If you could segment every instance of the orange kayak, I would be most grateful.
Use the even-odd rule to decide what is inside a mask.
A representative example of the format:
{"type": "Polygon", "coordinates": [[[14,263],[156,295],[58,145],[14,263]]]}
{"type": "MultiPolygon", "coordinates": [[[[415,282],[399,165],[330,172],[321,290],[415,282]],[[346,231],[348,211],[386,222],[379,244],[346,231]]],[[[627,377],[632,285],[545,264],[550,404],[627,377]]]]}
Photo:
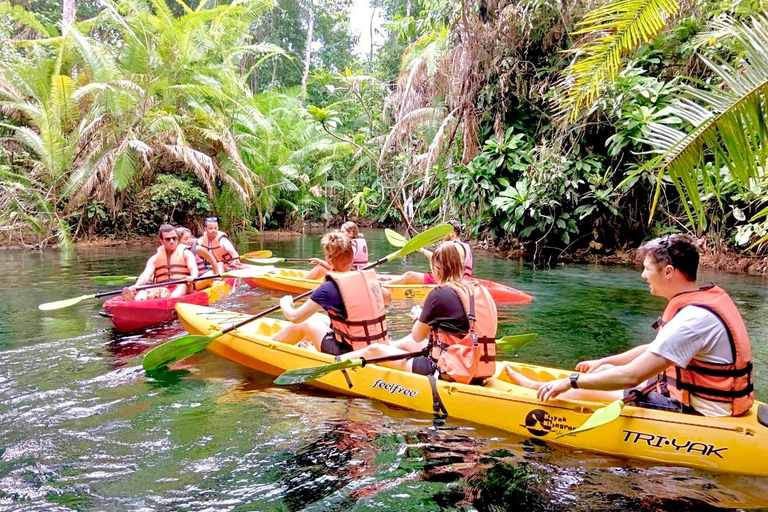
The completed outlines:
{"type": "MultiPolygon", "coordinates": [[[[319,279],[315,280],[305,278],[308,271],[279,268],[275,268],[273,272],[265,274],[257,278],[245,278],[244,280],[249,286],[295,294],[303,293],[317,288],[323,281],[319,279]]],[[[533,296],[510,286],[498,282],[482,279],[475,279],[487,288],[497,304],[526,304],[532,302],[533,296]]],[[[436,285],[422,284],[387,284],[388,280],[398,277],[398,275],[380,275],[379,278],[384,286],[392,293],[393,299],[405,299],[424,300],[428,294],[436,285]]]]}

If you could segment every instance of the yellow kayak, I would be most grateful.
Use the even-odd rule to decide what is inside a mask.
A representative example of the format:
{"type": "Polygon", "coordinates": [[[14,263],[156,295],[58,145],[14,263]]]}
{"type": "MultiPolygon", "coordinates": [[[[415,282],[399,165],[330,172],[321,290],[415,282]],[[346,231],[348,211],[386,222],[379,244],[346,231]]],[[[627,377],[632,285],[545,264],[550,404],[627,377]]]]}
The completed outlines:
{"type": "MultiPolygon", "coordinates": [[[[497,362],[496,374],[484,387],[437,381],[438,393],[449,416],[505,430],[522,436],[540,439],[577,449],[662,463],[700,468],[706,470],[768,477],[768,406],[757,401],[749,413],[741,417],[713,418],[626,406],[617,420],[589,431],[556,439],[556,435],[579,427],[602,403],[562,400],[540,403],[533,391],[513,384],[507,380],[503,362],[497,362]],[[758,422],[758,413],[764,423],[758,422]]],[[[274,341],[271,337],[287,323],[264,317],[219,338],[208,346],[209,351],[250,368],[276,376],[290,369],[332,364],[335,360],[332,356],[274,341]]],[[[426,413],[433,413],[432,390],[428,379],[423,376],[373,364],[346,370],[353,387],[349,388],[343,372],[333,372],[309,384],[337,393],[371,398],[396,406],[426,413]]],[[[180,302],[176,307],[179,318],[191,334],[206,334],[216,331],[245,319],[249,315],[180,302]]],[[[539,380],[549,380],[566,376],[573,372],[515,362],[508,362],[516,371],[539,380]]]]}
{"type": "MultiPolygon", "coordinates": [[[[243,279],[249,286],[290,293],[302,293],[317,288],[324,280],[306,278],[307,271],[281,268],[277,268],[273,271],[257,278],[249,278],[243,279]]],[[[526,304],[532,302],[533,296],[507,285],[489,280],[475,279],[487,288],[497,304],[526,304]]],[[[396,285],[388,284],[386,280],[398,277],[397,275],[379,275],[382,285],[391,291],[393,299],[398,300],[412,299],[417,300],[424,300],[429,293],[437,285],[423,284],[408,284],[396,285]]]]}

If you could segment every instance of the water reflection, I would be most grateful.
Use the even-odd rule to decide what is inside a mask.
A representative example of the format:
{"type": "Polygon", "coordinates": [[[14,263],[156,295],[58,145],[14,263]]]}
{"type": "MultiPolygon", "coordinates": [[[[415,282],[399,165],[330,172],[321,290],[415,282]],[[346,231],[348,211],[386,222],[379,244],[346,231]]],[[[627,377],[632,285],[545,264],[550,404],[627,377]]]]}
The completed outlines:
{"type": "MultiPolygon", "coordinates": [[[[291,390],[272,386],[272,378],[203,352],[161,374],[145,375],[140,366],[141,356],[153,346],[183,333],[181,324],[173,322],[138,333],[118,334],[98,314],[101,301],[89,301],[63,311],[43,313],[35,309],[39,303],[110,289],[92,282],[93,275],[137,274],[152,251],[142,247],[83,251],[62,260],[58,253],[0,252],[0,264],[15,271],[0,286],[0,423],[0,510],[445,510],[597,511],[602,510],[703,511],[768,507],[768,480],[711,474],[559,448],[454,419],[436,424],[430,415],[397,409],[370,400],[339,397],[305,387],[291,390]]],[[[528,361],[562,367],[647,341],[653,334],[648,325],[661,311],[664,302],[650,296],[636,269],[572,266],[532,271],[530,266],[477,254],[477,273],[532,293],[537,298],[529,306],[500,308],[500,336],[537,331],[540,337],[513,356],[528,361]]],[[[763,281],[748,276],[705,273],[702,278],[723,284],[743,310],[753,340],[759,399],[768,399],[768,292],[763,281]]],[[[244,288],[222,300],[220,307],[254,313],[275,305],[281,293],[244,288]]],[[[311,256],[319,253],[319,236],[263,242],[249,249],[267,248],[279,256],[311,256]]],[[[392,329],[398,337],[410,330],[409,303],[399,302],[388,308],[392,329]]],[[[364,231],[374,257],[391,252],[380,231],[364,231]]],[[[388,264],[387,270],[426,269],[425,258],[417,255],[388,264]]]]}

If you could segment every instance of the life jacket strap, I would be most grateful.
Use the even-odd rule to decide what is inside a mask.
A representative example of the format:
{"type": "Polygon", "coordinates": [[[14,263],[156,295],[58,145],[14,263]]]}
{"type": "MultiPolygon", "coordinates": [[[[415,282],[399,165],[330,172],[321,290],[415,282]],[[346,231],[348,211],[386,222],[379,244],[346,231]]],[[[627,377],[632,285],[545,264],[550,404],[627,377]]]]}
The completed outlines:
{"type": "Polygon", "coordinates": [[[439,395],[435,373],[437,373],[437,370],[427,376],[431,387],[432,393],[433,405],[433,409],[435,416],[441,419],[448,416],[448,412],[443,403],[439,395]]]}
{"type": "Polygon", "coordinates": [[[752,382],[740,390],[724,390],[694,385],[680,381],[680,380],[667,377],[667,384],[673,386],[678,389],[687,391],[692,394],[701,396],[704,395],[725,398],[739,398],[750,395],[754,390],[754,386],[752,382]]]}

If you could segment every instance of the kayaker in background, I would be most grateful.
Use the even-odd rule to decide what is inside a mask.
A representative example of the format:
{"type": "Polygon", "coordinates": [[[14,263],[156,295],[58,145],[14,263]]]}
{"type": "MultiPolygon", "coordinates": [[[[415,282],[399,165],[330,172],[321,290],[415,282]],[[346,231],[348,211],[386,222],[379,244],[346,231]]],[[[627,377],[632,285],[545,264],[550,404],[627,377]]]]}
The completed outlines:
{"type": "MultiPolygon", "coordinates": [[[[353,248],[353,263],[352,268],[357,268],[365,265],[368,261],[368,254],[367,243],[360,233],[357,226],[354,222],[349,221],[343,224],[339,232],[349,239],[353,248]]],[[[310,263],[315,265],[305,277],[307,279],[319,279],[326,275],[331,270],[331,266],[328,262],[318,258],[311,258],[310,263]]]]}
{"type": "Polygon", "coordinates": [[[668,303],[662,317],[653,326],[660,330],[652,343],[633,348],[621,354],[579,363],[575,369],[586,373],[544,383],[530,380],[507,367],[507,373],[513,382],[538,391],[538,397],[544,401],[557,396],[582,400],[613,401],[630,392],[621,390],[636,386],[651,378],[641,389],[657,384],[637,400],[637,405],[709,416],[737,416],[748,411],[754,400],[753,376],[750,341],[742,318],[736,306],[725,291],[714,285],[699,288],[696,283],[699,256],[696,238],[675,234],[652,240],[638,250],[644,266],[642,277],[649,283],[651,295],[666,297],[668,303]]]}
{"type": "Polygon", "coordinates": [[[495,341],[498,319],[495,303],[487,289],[475,281],[465,280],[463,259],[456,244],[451,242],[442,242],[430,259],[432,274],[439,285],[429,293],[422,309],[414,308],[415,321],[410,335],[389,345],[372,345],[361,350],[342,355],[342,359],[371,358],[401,354],[423,350],[425,355],[413,358],[379,363],[385,366],[430,376],[437,371],[442,378],[459,382],[480,384],[485,379],[493,375],[495,368],[495,341]],[[470,312],[474,309],[474,318],[470,318],[470,312]]]}
{"type": "MultiPolygon", "coordinates": [[[[200,245],[197,239],[193,237],[191,232],[188,228],[182,227],[177,227],[176,231],[179,238],[179,243],[190,247],[191,252],[194,254],[199,277],[205,277],[209,275],[219,274],[224,271],[222,263],[217,262],[215,258],[207,249],[200,245]],[[210,264],[210,269],[206,266],[210,264]]],[[[214,280],[205,280],[203,281],[198,281],[194,283],[195,290],[202,290],[211,286],[214,280]]]]}
{"type": "Polygon", "coordinates": [[[242,268],[238,253],[229,239],[226,233],[219,231],[218,219],[214,216],[204,218],[204,232],[202,236],[199,240],[199,244],[202,246],[215,257],[216,261],[224,264],[225,270],[242,268]]]}
{"type": "Polygon", "coordinates": [[[385,318],[385,305],[391,302],[391,293],[380,285],[373,270],[352,270],[353,248],[349,239],[339,232],[325,234],[321,242],[326,258],[333,270],[326,275],[326,281],[311,293],[309,300],[296,309],[293,305],[293,297],[285,296],[279,301],[284,315],[292,323],[273,336],[274,340],[308,348],[313,347],[321,352],[337,355],[372,344],[384,344],[388,342],[387,324],[385,318]],[[318,314],[325,309],[329,316],[318,314]]]}
{"type": "Polygon", "coordinates": [[[367,246],[367,242],[363,236],[359,231],[358,227],[353,221],[347,221],[341,227],[341,231],[351,242],[353,246],[354,257],[353,260],[353,268],[359,268],[367,264],[369,260],[369,255],[367,246]]]}
{"type": "MultiPolygon", "coordinates": [[[[453,227],[453,231],[444,238],[444,242],[453,242],[457,248],[463,264],[463,277],[468,278],[472,276],[473,264],[473,257],[470,245],[461,241],[461,226],[459,222],[455,220],[451,220],[447,222],[453,227]]],[[[389,284],[437,284],[435,277],[430,273],[409,271],[387,282],[389,284]]],[[[421,248],[418,252],[425,256],[427,259],[431,260],[433,253],[426,249],[421,248]]]]}
{"type": "Polygon", "coordinates": [[[154,255],[149,258],[144,270],[134,285],[123,289],[122,296],[124,300],[134,300],[138,301],[159,298],[176,298],[195,291],[192,280],[198,276],[198,268],[193,255],[188,246],[179,244],[179,237],[174,227],[164,223],[159,229],[161,244],[154,255]],[[171,280],[185,279],[189,280],[188,284],[176,285],[172,290],[164,287],[137,291],[136,288],[151,283],[160,283],[171,280]]]}

